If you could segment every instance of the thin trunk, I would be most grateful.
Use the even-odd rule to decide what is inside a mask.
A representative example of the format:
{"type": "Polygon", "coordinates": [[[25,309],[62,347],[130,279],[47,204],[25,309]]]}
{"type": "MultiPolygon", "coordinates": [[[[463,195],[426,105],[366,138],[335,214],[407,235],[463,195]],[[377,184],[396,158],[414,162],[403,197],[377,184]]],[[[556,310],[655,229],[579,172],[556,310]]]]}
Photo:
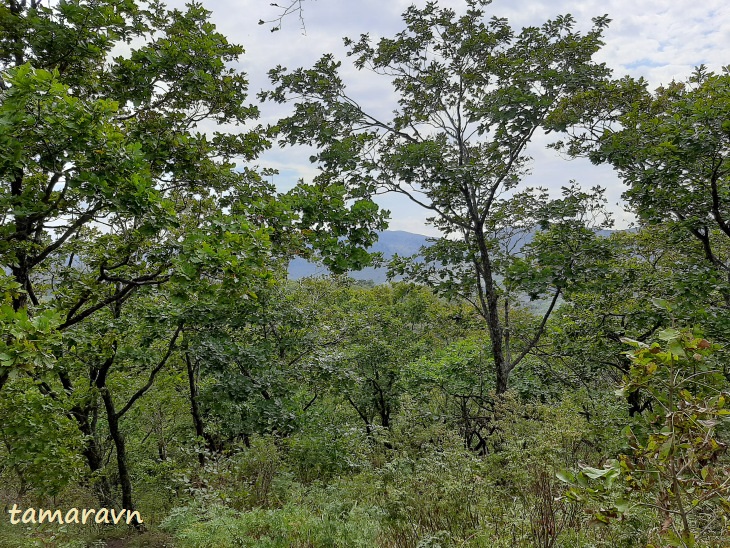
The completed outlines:
{"type": "MultiPolygon", "coordinates": [[[[117,414],[114,403],[108,388],[104,387],[101,392],[107,414],[109,430],[115,445],[119,478],[120,485],[122,492],[122,507],[127,510],[128,514],[134,513],[135,507],[133,501],[132,485],[128,467],[125,438],[119,427],[119,417],[117,414]]],[[[133,525],[136,529],[141,530],[144,526],[135,518],[133,525]]]]}
{"type": "Polygon", "coordinates": [[[84,449],[83,453],[87,461],[92,477],[98,472],[99,478],[96,489],[101,503],[106,507],[111,507],[115,506],[112,495],[111,486],[107,477],[101,473],[104,467],[103,458],[103,454],[101,446],[96,438],[92,438],[84,449]]]}
{"type": "MultiPolygon", "coordinates": [[[[118,348],[116,339],[112,344],[112,352],[98,369],[92,372],[91,376],[102,398],[106,412],[109,431],[115,446],[120,486],[122,491],[122,508],[126,509],[129,514],[136,510],[133,503],[131,479],[129,473],[125,439],[119,427],[119,420],[125,409],[117,413],[112,396],[106,384],[107,377],[115,361],[118,348]]],[[[115,303],[113,310],[114,318],[120,318],[122,303],[115,303]]],[[[135,518],[133,525],[137,530],[143,530],[143,525],[135,518]]]]}
{"type": "MultiPolygon", "coordinates": [[[[100,502],[107,507],[115,506],[112,496],[112,489],[106,476],[101,473],[104,467],[103,456],[103,448],[99,440],[97,428],[98,411],[99,407],[96,394],[92,393],[83,401],[75,404],[65,415],[75,421],[85,441],[82,453],[87,462],[92,477],[97,477],[97,482],[94,487],[98,494],[100,502]]],[[[65,394],[69,397],[73,396],[75,389],[65,370],[58,368],[57,372],[65,394]]],[[[58,400],[58,394],[45,382],[34,376],[40,393],[45,397],[58,400]]],[[[91,387],[93,386],[96,370],[94,367],[90,372],[91,387]]]]}
{"type": "MultiPolygon", "coordinates": [[[[678,509],[682,522],[683,531],[682,536],[683,541],[688,539],[692,536],[682,498],[683,496],[678,479],[678,473],[676,467],[676,456],[671,455],[669,462],[669,469],[672,482],[672,486],[671,490],[675,498],[678,509]]],[[[674,414],[676,413],[674,401],[675,381],[675,375],[674,360],[672,356],[670,360],[669,374],[668,397],[669,416],[671,423],[672,436],[674,434],[674,414]]]]}
{"type": "MultiPolygon", "coordinates": [[[[16,282],[20,284],[23,291],[26,291],[29,285],[30,274],[28,266],[28,255],[25,244],[30,238],[32,228],[27,216],[16,213],[14,222],[15,226],[15,233],[14,235],[18,242],[15,251],[17,265],[11,265],[10,268],[16,282]]],[[[10,189],[12,197],[19,201],[23,193],[24,181],[24,172],[19,168],[11,181],[10,189]]],[[[28,303],[28,293],[22,292],[13,298],[13,307],[15,311],[26,308],[28,303]]]]}
{"type": "Polygon", "coordinates": [[[390,426],[390,411],[389,406],[385,406],[380,408],[379,412],[381,420],[381,425],[385,428],[389,428],[390,426]]]}
{"type": "Polygon", "coordinates": [[[504,342],[506,361],[512,368],[512,361],[510,341],[511,329],[510,329],[509,306],[509,295],[506,295],[504,302],[504,342]]]}
{"type": "MultiPolygon", "coordinates": [[[[200,439],[205,440],[209,450],[211,450],[209,437],[206,434],[204,422],[200,412],[198,403],[199,391],[197,380],[199,372],[199,365],[193,361],[187,351],[184,355],[186,361],[190,392],[190,396],[191,412],[196,435],[200,439]]],[[[204,451],[200,451],[198,455],[199,462],[202,467],[205,463],[206,459],[204,451]]]]}
{"type": "Polygon", "coordinates": [[[389,404],[386,400],[385,394],[383,389],[379,383],[379,376],[376,369],[376,378],[370,382],[375,391],[375,396],[374,401],[377,412],[381,419],[381,426],[389,429],[390,408],[389,404]]]}
{"type": "MultiPolygon", "coordinates": [[[[120,486],[122,490],[122,506],[130,513],[134,511],[131,480],[128,465],[125,439],[119,426],[120,420],[133,405],[140,398],[152,387],[156,376],[167,362],[174,350],[176,341],[182,331],[183,325],[179,324],[168,346],[167,351],[161,360],[150,373],[147,383],[135,392],[119,411],[116,410],[112,396],[106,384],[107,377],[115,360],[117,351],[117,341],[112,342],[112,353],[99,368],[95,377],[95,384],[103,400],[107,416],[109,431],[115,445],[120,486]]],[[[122,302],[117,302],[114,306],[114,318],[120,318],[122,302]]],[[[142,524],[135,518],[134,527],[139,530],[145,529],[142,524]]]]}
{"type": "Polygon", "coordinates": [[[508,388],[510,365],[505,359],[503,343],[504,331],[499,317],[498,304],[498,298],[494,281],[491,260],[482,226],[480,225],[475,228],[475,235],[480,255],[481,276],[484,283],[486,307],[485,314],[487,321],[496,376],[496,391],[498,395],[506,392],[508,388]]]}
{"type": "Polygon", "coordinates": [[[350,397],[349,395],[346,395],[346,398],[348,401],[358,414],[365,424],[366,434],[370,437],[372,434],[372,428],[370,420],[367,417],[359,408],[350,397]]]}

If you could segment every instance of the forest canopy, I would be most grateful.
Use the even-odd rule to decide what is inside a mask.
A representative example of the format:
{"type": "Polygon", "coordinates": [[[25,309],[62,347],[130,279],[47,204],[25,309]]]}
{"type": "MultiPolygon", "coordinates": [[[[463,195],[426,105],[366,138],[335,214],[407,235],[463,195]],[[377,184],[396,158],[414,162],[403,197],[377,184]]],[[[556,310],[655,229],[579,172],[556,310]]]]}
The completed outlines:
{"type": "MultiPolygon", "coordinates": [[[[599,14],[589,23],[564,14],[521,29],[491,14],[489,0],[466,0],[458,10],[431,2],[406,8],[397,34],[345,38],[346,59],[327,53],[310,67],[272,67],[267,88],[251,98],[243,48],[222,34],[199,2],[180,9],[133,0],[5,1],[0,8],[0,497],[9,514],[0,519],[0,545],[249,546],[725,546],[730,535],[730,407],[730,162],[730,72],[698,67],[690,77],[652,89],[646,79],[614,74],[599,58],[611,20],[599,14]],[[535,139],[548,132],[562,155],[614,167],[637,223],[631,230],[615,230],[605,188],[566,181],[559,194],[528,182],[535,139]],[[388,283],[357,282],[347,274],[386,260],[370,252],[391,215],[377,201],[382,194],[398,194],[427,211],[435,236],[426,247],[387,259],[388,283]],[[311,175],[283,188],[276,170],[258,165],[263,153],[310,146],[311,175]],[[397,104],[387,117],[360,101],[351,75],[365,71],[388,87],[397,104]],[[96,508],[94,524],[44,523],[35,509],[53,509],[74,517],[69,509],[96,508]],[[330,275],[290,280],[289,263],[302,258],[326,266],[330,275]],[[128,520],[99,519],[107,511],[124,509],[128,520]],[[269,109],[280,114],[275,124],[258,121],[269,109]]],[[[275,7],[283,18],[302,3],[275,7]]]]}

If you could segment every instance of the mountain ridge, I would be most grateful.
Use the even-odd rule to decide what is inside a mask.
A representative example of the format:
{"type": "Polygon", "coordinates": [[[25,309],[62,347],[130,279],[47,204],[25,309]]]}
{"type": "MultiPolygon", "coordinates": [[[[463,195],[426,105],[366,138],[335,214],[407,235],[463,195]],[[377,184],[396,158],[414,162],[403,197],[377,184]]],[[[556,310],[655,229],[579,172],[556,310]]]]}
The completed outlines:
{"type": "MultiPolygon", "coordinates": [[[[378,241],[371,247],[369,251],[382,253],[383,258],[386,262],[396,254],[404,257],[411,256],[418,253],[421,247],[431,245],[428,240],[433,237],[423,235],[400,230],[387,230],[378,232],[378,241]]],[[[327,276],[329,272],[325,266],[316,264],[301,258],[295,258],[290,263],[288,268],[289,278],[294,280],[310,276],[327,276]]],[[[354,279],[364,281],[371,281],[378,284],[387,282],[387,266],[368,267],[358,271],[352,271],[347,274],[354,279]]],[[[518,248],[532,241],[533,232],[516,238],[522,240],[518,248]]],[[[615,232],[614,230],[597,230],[598,235],[606,237],[615,232]]]]}
{"type": "MultiPolygon", "coordinates": [[[[382,253],[384,259],[389,260],[396,254],[403,256],[408,256],[418,253],[421,247],[429,244],[427,236],[404,231],[380,231],[378,235],[378,241],[371,247],[369,251],[382,253]]],[[[313,263],[301,258],[294,258],[289,265],[289,278],[294,280],[309,276],[328,275],[328,269],[324,266],[313,263]]],[[[358,271],[352,271],[347,274],[356,280],[369,281],[379,284],[387,282],[387,266],[368,267],[358,271]]]]}

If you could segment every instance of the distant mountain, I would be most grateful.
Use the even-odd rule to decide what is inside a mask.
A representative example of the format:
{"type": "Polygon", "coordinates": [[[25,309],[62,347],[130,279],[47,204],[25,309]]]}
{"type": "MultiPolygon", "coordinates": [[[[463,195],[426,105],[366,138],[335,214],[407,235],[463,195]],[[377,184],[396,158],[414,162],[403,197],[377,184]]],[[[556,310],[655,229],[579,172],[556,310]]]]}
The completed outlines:
{"type": "MultiPolygon", "coordinates": [[[[372,252],[381,252],[385,261],[390,259],[396,254],[405,257],[418,253],[421,247],[430,244],[427,240],[428,236],[401,231],[384,231],[378,233],[378,240],[371,249],[372,252]]],[[[296,258],[289,264],[289,279],[296,279],[309,276],[327,275],[329,271],[326,267],[312,263],[300,258],[296,258]]],[[[375,268],[369,267],[362,270],[349,272],[349,276],[358,280],[370,280],[377,284],[387,282],[387,267],[381,267],[375,268]]],[[[518,243],[517,248],[531,242],[534,234],[530,233],[515,239],[513,243],[518,243]]],[[[602,237],[609,237],[614,231],[608,230],[600,230],[596,233],[602,237]]]]}
{"type": "MultiPolygon", "coordinates": [[[[389,260],[396,254],[403,256],[415,255],[423,245],[428,245],[427,236],[401,231],[384,231],[378,233],[378,241],[371,247],[370,252],[380,252],[385,260],[389,260]]],[[[289,279],[297,279],[308,276],[325,275],[329,273],[326,267],[312,263],[300,258],[296,258],[289,264],[289,279]]],[[[386,282],[387,268],[383,267],[374,268],[369,267],[359,271],[353,271],[348,274],[353,278],[359,280],[371,280],[377,284],[386,282]]]]}

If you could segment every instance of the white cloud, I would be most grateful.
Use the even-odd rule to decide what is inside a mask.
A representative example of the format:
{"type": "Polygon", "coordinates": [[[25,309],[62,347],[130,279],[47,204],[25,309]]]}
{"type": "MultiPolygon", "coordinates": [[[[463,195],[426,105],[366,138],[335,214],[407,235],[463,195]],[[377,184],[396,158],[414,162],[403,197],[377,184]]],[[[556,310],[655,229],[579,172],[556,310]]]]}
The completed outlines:
{"type": "MultiPolygon", "coordinates": [[[[727,53],[730,49],[730,11],[723,0],[677,0],[670,2],[663,0],[586,0],[579,2],[563,0],[495,0],[486,13],[508,18],[513,26],[537,25],[558,14],[573,13],[581,30],[590,28],[592,17],[608,14],[612,21],[605,33],[605,46],[596,57],[613,69],[615,75],[645,76],[652,87],[687,78],[695,66],[704,63],[717,72],[728,62],[727,53]]],[[[257,25],[258,19],[273,19],[279,12],[266,0],[205,0],[205,7],[213,12],[212,20],[232,42],[240,43],[247,49],[239,65],[249,75],[252,95],[268,86],[267,70],[279,64],[292,68],[312,65],[323,53],[332,52],[343,62],[342,76],[363,105],[390,112],[395,99],[387,84],[367,73],[354,70],[348,62],[342,42],[342,36],[358,37],[363,32],[375,37],[392,35],[401,29],[400,13],[413,2],[409,0],[304,0],[305,35],[295,14],[287,18],[279,32],[270,33],[271,25],[257,25]]],[[[536,138],[529,151],[534,158],[532,174],[525,184],[548,186],[556,190],[573,178],[584,186],[605,185],[611,204],[619,201],[623,187],[610,168],[593,166],[587,161],[567,161],[543,147],[547,139],[536,138]]],[[[282,174],[275,181],[288,188],[298,177],[311,178],[315,172],[308,162],[309,152],[294,149],[276,150],[265,153],[258,164],[279,168],[282,174]]],[[[386,202],[393,215],[392,228],[432,234],[434,230],[422,226],[427,214],[405,200],[396,202],[389,198],[386,202]]],[[[271,104],[261,106],[262,122],[274,122],[282,111],[271,104]]],[[[464,4],[461,0],[442,0],[442,4],[461,12],[464,4]]],[[[620,207],[614,207],[619,227],[629,222],[620,207]]],[[[167,5],[182,8],[182,0],[174,0],[167,5]]],[[[418,0],[416,5],[424,5],[426,0],[418,0]]]]}

